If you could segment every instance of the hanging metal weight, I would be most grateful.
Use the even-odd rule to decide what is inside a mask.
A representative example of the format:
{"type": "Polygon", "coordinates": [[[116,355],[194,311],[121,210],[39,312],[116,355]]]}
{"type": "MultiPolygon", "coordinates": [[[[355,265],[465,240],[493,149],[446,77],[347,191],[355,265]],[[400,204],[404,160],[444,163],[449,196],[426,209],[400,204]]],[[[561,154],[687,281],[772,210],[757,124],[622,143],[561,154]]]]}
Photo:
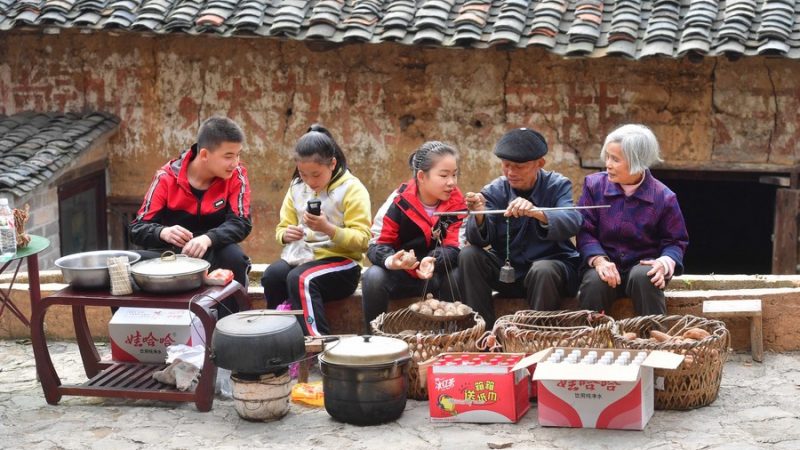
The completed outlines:
{"type": "Polygon", "coordinates": [[[510,217],[506,217],[506,260],[504,266],[500,270],[499,277],[499,281],[505,283],[514,283],[516,279],[514,267],[510,263],[510,217]]]}
{"type": "Polygon", "coordinates": [[[506,261],[504,266],[500,270],[499,277],[499,281],[505,283],[514,283],[516,279],[515,273],[515,269],[511,265],[509,261],[506,261]]]}

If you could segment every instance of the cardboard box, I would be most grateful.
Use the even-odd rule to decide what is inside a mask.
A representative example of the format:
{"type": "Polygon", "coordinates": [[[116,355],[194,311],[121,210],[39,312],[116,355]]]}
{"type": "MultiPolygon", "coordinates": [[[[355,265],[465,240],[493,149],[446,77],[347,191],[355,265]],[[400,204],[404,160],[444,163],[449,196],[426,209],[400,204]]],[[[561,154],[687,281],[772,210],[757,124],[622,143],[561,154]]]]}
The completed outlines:
{"type": "MultiPolygon", "coordinates": [[[[653,415],[654,403],[653,368],[675,369],[682,363],[683,355],[660,351],[644,352],[648,355],[641,364],[609,365],[578,363],[548,362],[548,357],[558,349],[548,349],[525,358],[537,363],[533,378],[538,384],[538,419],[541,426],[627,429],[642,430],[653,415]]],[[[640,352],[635,350],[603,349],[579,349],[583,358],[589,351],[596,351],[599,356],[611,351],[615,362],[624,351],[629,353],[632,360],[640,352]]],[[[566,355],[576,349],[562,348],[566,355]]]]}
{"type": "Polygon", "coordinates": [[[171,345],[177,344],[196,345],[204,345],[205,332],[201,321],[192,313],[186,310],[139,308],[130,308],[124,307],[117,310],[109,323],[109,332],[113,360],[127,362],[143,362],[164,363],[167,357],[166,348],[171,345]]]}
{"type": "Polygon", "coordinates": [[[428,366],[427,381],[431,422],[516,423],[530,409],[529,395],[530,375],[527,364],[520,364],[525,355],[514,353],[445,353],[440,355],[428,366]]]}

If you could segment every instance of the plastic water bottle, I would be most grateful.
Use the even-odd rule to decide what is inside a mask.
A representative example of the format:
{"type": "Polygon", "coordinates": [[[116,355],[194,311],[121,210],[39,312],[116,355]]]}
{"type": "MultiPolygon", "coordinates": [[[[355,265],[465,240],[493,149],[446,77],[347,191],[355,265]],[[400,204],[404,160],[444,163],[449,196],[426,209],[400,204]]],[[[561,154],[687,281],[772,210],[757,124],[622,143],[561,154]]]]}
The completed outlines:
{"type": "Polygon", "coordinates": [[[7,198],[0,198],[0,257],[13,256],[16,254],[16,231],[13,214],[9,206],[7,198]]]}

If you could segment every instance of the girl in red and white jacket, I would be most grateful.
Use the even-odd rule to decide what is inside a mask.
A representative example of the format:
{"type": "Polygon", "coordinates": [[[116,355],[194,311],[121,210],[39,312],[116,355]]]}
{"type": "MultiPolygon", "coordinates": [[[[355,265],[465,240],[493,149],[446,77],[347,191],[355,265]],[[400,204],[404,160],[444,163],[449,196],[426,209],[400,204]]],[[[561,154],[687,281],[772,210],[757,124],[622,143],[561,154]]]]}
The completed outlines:
{"type": "Polygon", "coordinates": [[[389,298],[420,297],[429,292],[440,299],[451,300],[457,295],[454,274],[458,259],[462,220],[456,216],[435,216],[433,212],[463,211],[467,209],[462,194],[456,185],[458,169],[458,153],[452,146],[436,141],[428,141],[411,155],[409,162],[414,177],[403,184],[393,192],[379,210],[373,222],[372,236],[367,255],[373,265],[362,275],[362,298],[365,323],[369,332],[371,320],[387,310],[389,298]]]}

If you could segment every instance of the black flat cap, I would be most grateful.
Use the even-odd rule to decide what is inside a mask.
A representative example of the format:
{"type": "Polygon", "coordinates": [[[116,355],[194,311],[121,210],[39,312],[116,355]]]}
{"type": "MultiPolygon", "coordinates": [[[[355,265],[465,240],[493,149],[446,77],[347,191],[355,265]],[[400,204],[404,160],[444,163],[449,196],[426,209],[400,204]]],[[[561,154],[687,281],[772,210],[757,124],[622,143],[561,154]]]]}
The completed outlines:
{"type": "Polygon", "coordinates": [[[502,136],[497,143],[494,149],[494,154],[499,158],[515,162],[524,162],[536,160],[546,155],[548,148],[545,138],[539,133],[531,129],[525,128],[518,128],[509,131],[502,136]]]}

